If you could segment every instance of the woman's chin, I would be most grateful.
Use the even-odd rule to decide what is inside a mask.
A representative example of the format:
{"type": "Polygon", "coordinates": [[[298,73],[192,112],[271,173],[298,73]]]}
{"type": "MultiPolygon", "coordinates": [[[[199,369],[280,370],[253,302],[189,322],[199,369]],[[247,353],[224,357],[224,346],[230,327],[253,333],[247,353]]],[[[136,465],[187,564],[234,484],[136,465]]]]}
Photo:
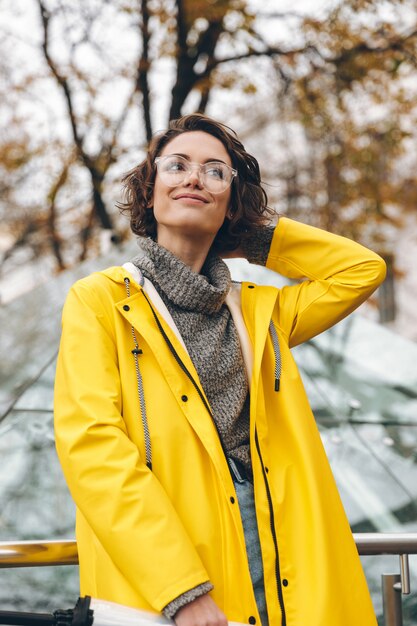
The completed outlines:
{"type": "Polygon", "coordinates": [[[202,223],[201,218],[197,216],[196,219],[190,219],[177,221],[172,224],[158,224],[158,234],[163,234],[165,238],[171,236],[176,238],[181,237],[188,239],[191,238],[200,238],[206,240],[215,237],[221,225],[215,231],[212,224],[209,226],[202,223]]]}

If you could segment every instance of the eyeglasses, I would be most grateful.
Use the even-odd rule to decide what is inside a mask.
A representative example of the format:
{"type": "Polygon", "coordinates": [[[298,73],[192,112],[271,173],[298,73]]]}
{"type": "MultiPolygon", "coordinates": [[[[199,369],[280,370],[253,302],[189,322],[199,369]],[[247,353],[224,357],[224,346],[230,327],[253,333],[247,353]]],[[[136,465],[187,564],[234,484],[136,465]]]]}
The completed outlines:
{"type": "Polygon", "coordinates": [[[168,155],[155,158],[155,163],[160,177],[164,184],[168,186],[173,187],[180,185],[189,177],[195,167],[198,171],[198,177],[201,184],[207,191],[214,194],[223,192],[231,185],[233,178],[237,176],[237,171],[224,163],[217,161],[211,161],[203,164],[193,163],[181,156],[173,155],[168,155]]]}

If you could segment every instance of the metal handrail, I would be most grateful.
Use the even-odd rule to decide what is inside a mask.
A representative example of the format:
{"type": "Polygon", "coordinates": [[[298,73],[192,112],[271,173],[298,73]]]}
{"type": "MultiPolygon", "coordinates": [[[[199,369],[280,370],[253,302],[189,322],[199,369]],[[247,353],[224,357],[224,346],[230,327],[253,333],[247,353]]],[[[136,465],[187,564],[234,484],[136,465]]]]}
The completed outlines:
{"type": "MultiPolygon", "coordinates": [[[[0,568],[8,568],[38,566],[67,565],[78,565],[78,554],[76,540],[42,540],[38,541],[0,542],[0,568]]],[[[381,555],[392,554],[396,555],[417,554],[417,533],[355,533],[353,536],[360,555],[381,555]]]]}
{"type": "Polygon", "coordinates": [[[392,554],[396,555],[407,554],[417,554],[417,533],[354,533],[353,535],[358,551],[360,555],[385,555],[392,554]]]}
{"type": "MultiPolygon", "coordinates": [[[[408,560],[408,555],[417,553],[417,533],[357,533],[353,535],[359,555],[384,555],[388,554],[399,555],[400,559],[400,574],[382,574],[382,589],[385,626],[402,626],[402,606],[401,595],[410,593],[410,584],[408,560]]],[[[78,554],[76,541],[72,540],[0,542],[0,568],[9,568],[58,565],[78,565],[78,554]]]]}
{"type": "Polygon", "coordinates": [[[41,540],[37,541],[0,542],[0,568],[36,567],[41,566],[72,565],[78,565],[78,554],[77,545],[75,540],[41,540]]]}

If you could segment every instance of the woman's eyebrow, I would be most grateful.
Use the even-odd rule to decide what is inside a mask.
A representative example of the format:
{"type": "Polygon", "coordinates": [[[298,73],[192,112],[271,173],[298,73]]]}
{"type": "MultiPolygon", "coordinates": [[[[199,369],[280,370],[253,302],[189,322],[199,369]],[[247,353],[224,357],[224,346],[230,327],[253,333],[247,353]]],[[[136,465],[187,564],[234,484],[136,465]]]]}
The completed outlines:
{"type": "MultiPolygon", "coordinates": [[[[218,162],[227,165],[227,163],[223,161],[223,160],[216,157],[212,157],[214,158],[207,158],[207,159],[203,161],[203,164],[211,162],[218,162]]],[[[174,153],[169,156],[179,156],[184,158],[189,161],[191,161],[191,159],[189,155],[182,153],[174,153]]]]}

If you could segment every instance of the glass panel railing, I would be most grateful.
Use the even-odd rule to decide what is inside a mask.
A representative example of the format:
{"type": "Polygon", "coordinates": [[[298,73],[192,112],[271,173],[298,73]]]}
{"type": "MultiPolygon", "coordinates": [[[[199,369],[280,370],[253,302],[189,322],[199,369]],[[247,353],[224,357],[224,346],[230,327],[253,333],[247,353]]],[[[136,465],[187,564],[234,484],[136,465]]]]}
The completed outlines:
{"type": "MultiPolygon", "coordinates": [[[[296,348],[293,352],[302,374],[308,394],[353,532],[415,532],[417,528],[417,469],[415,452],[417,441],[417,345],[407,341],[355,314],[312,341],[296,348]]],[[[391,556],[379,557],[365,557],[362,561],[381,625],[382,599],[380,594],[381,572],[398,571],[398,564],[391,556]]],[[[417,622],[417,594],[403,597],[404,624],[410,625],[417,622]]],[[[410,560],[411,579],[417,581],[417,559],[414,555],[410,560]]]]}
{"type": "Polygon", "coordinates": [[[131,243],[118,250],[113,252],[104,259],[100,258],[87,261],[76,268],[62,273],[47,283],[43,284],[0,308],[0,353],[2,357],[0,361],[0,419],[26,387],[36,380],[40,372],[51,363],[57,350],[61,328],[61,309],[70,286],[78,279],[106,266],[123,263],[132,256],[137,248],[131,243]]]}

